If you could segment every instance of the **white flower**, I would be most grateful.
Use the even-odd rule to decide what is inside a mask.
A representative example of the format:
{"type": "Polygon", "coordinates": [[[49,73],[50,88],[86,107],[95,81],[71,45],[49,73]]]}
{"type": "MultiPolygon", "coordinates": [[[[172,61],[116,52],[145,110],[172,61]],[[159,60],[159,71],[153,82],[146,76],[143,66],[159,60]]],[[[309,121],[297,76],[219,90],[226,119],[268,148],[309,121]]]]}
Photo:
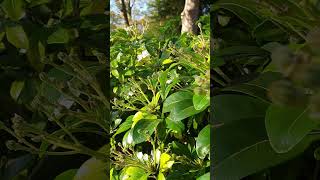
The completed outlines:
{"type": "Polygon", "coordinates": [[[183,68],[180,66],[178,66],[178,69],[181,70],[183,68]]]}
{"type": "Polygon", "coordinates": [[[129,133],[127,137],[127,142],[128,144],[132,144],[133,142],[133,138],[132,133],[129,133]]]}
{"type": "Polygon", "coordinates": [[[166,84],[169,84],[173,81],[170,79],[166,81],[166,84]]]}
{"type": "Polygon", "coordinates": [[[142,160],[143,156],[143,153],[142,152],[138,152],[137,154],[137,158],[140,160],[142,160]]]}
{"type": "Polygon", "coordinates": [[[133,96],[133,92],[130,91],[128,94],[129,96],[133,96]]]}
{"type": "Polygon", "coordinates": [[[20,49],[19,52],[23,54],[24,54],[28,51],[25,49],[20,49]]]}
{"type": "Polygon", "coordinates": [[[157,164],[161,163],[160,162],[160,159],[161,153],[159,149],[156,149],[156,151],[154,155],[154,160],[156,163],[157,164]]]}
{"type": "Polygon", "coordinates": [[[144,154],[143,156],[143,160],[146,161],[148,161],[148,154],[144,154]]]}
{"type": "Polygon", "coordinates": [[[144,50],[144,52],[143,50],[141,54],[137,56],[138,60],[139,61],[140,61],[145,58],[151,55],[149,53],[147,50],[144,50]]]}

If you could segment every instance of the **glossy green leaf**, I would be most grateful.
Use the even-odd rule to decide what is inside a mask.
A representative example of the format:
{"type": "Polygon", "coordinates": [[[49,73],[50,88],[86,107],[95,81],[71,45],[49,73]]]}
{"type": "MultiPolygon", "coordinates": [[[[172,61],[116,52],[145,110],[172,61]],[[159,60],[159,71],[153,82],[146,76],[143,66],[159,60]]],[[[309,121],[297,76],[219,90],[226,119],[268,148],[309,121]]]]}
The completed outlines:
{"type": "Polygon", "coordinates": [[[17,21],[23,17],[25,16],[25,4],[24,0],[4,0],[1,4],[2,9],[6,12],[7,16],[11,19],[17,21]]]}
{"type": "Polygon", "coordinates": [[[72,180],[77,172],[77,169],[72,169],[65,171],[57,176],[56,176],[54,180],[72,180]]]}
{"type": "Polygon", "coordinates": [[[169,118],[174,121],[179,121],[196,114],[200,112],[201,111],[198,111],[194,108],[192,100],[193,96],[193,93],[189,92],[181,91],[173,94],[166,99],[163,105],[163,112],[170,112],[170,114],[169,118]]]}
{"type": "Polygon", "coordinates": [[[262,170],[279,164],[295,157],[304,151],[310,144],[310,143],[316,139],[319,139],[319,137],[307,137],[291,150],[289,152],[280,154],[275,152],[271,146],[270,147],[270,142],[266,140],[258,142],[240,150],[222,161],[222,162],[216,164],[214,168],[212,174],[213,172],[214,179],[219,179],[238,180],[247,176],[258,172],[262,170]]]}
{"type": "Polygon", "coordinates": [[[47,42],[49,44],[53,44],[68,43],[70,39],[70,36],[68,30],[63,28],[59,28],[55,31],[48,37],[47,42]]]}
{"type": "Polygon", "coordinates": [[[17,48],[26,49],[30,48],[29,47],[29,41],[27,36],[22,26],[18,25],[14,25],[16,26],[8,26],[6,29],[6,36],[8,41],[17,48]]]}
{"type": "Polygon", "coordinates": [[[193,97],[193,104],[195,109],[201,111],[205,110],[210,104],[210,97],[206,95],[194,94],[193,97]]]}
{"type": "Polygon", "coordinates": [[[155,120],[157,119],[151,120],[150,120],[145,119],[141,120],[136,124],[132,130],[132,136],[134,144],[138,144],[145,141],[149,139],[152,134],[154,133],[155,129],[158,125],[160,122],[160,120],[155,120]]]}
{"type": "Polygon", "coordinates": [[[267,96],[268,89],[270,84],[273,82],[282,78],[282,74],[281,73],[273,72],[266,72],[262,74],[261,74],[255,79],[251,81],[239,84],[239,85],[232,86],[224,88],[223,91],[228,92],[226,91],[231,91],[249,95],[257,98],[268,103],[270,102],[269,98],[267,96]]]}
{"type": "Polygon", "coordinates": [[[132,118],[133,120],[133,115],[130,116],[122,123],[121,124],[114,135],[112,136],[115,136],[130,129],[133,123],[132,118]]]}
{"type": "Polygon", "coordinates": [[[12,98],[16,101],[17,101],[24,87],[25,82],[23,81],[14,81],[11,85],[10,94],[12,98]]]}
{"type": "Polygon", "coordinates": [[[269,103],[260,100],[256,98],[244,95],[229,94],[226,94],[222,95],[215,96],[211,99],[213,106],[213,111],[212,115],[215,120],[214,124],[226,124],[231,123],[234,121],[251,118],[262,118],[262,120],[265,116],[265,113],[269,105],[269,103]]]}
{"type": "Polygon", "coordinates": [[[211,172],[207,173],[197,178],[196,180],[210,180],[210,173],[211,172]]]}
{"type": "Polygon", "coordinates": [[[149,175],[144,169],[137,167],[127,167],[122,175],[126,177],[127,178],[123,178],[121,179],[132,180],[147,180],[149,175]]]}
{"type": "Polygon", "coordinates": [[[185,127],[184,123],[180,121],[173,121],[169,118],[166,118],[166,122],[167,128],[171,130],[176,133],[180,133],[180,134],[184,131],[185,127]]]}
{"type": "Polygon", "coordinates": [[[266,128],[270,141],[271,145],[277,153],[284,153],[289,151],[305,137],[312,129],[317,127],[317,123],[309,118],[309,112],[308,107],[303,109],[303,108],[286,107],[282,107],[274,105],[271,105],[268,109],[265,118],[266,128]]]}
{"type": "Polygon", "coordinates": [[[166,180],[166,179],[163,173],[161,172],[160,171],[157,177],[157,180],[166,180]]]}
{"type": "Polygon", "coordinates": [[[196,149],[198,156],[202,159],[204,159],[210,152],[210,125],[208,125],[205,127],[200,131],[196,140],[196,149]]]}

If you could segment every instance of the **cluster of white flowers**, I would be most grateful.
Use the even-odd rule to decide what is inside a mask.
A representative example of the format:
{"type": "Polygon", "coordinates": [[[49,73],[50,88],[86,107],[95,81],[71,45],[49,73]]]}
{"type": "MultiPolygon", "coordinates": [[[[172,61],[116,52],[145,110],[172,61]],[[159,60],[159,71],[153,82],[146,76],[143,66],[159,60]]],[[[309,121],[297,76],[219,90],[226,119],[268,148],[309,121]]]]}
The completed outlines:
{"type": "Polygon", "coordinates": [[[138,60],[139,61],[140,61],[145,58],[151,55],[149,53],[147,50],[144,50],[144,52],[143,50],[141,54],[137,56],[138,60]]]}
{"type": "Polygon", "coordinates": [[[145,161],[146,163],[149,159],[149,158],[148,154],[143,154],[142,152],[139,152],[136,154],[137,158],[141,161],[145,161]]]}

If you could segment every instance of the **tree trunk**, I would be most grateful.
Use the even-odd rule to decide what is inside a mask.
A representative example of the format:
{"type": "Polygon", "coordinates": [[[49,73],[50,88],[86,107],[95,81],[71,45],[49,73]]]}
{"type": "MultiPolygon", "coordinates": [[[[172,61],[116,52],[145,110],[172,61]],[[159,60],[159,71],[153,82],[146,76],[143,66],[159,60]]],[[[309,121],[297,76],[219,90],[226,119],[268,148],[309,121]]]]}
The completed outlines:
{"type": "Polygon", "coordinates": [[[181,14],[182,28],[181,33],[189,33],[196,34],[198,30],[198,28],[196,22],[198,20],[199,16],[199,10],[200,0],[186,0],[183,12],[181,14]]]}
{"type": "Polygon", "coordinates": [[[126,5],[125,0],[121,0],[121,4],[122,8],[121,6],[121,11],[125,21],[125,24],[128,26],[130,26],[128,14],[126,5]]]}

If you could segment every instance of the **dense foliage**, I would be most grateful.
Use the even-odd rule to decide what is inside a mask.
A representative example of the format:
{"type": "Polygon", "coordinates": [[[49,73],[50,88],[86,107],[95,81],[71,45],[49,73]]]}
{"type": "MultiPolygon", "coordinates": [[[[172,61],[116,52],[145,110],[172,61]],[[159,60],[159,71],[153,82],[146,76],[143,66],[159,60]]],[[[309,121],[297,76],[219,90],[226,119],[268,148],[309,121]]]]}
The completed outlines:
{"type": "Polygon", "coordinates": [[[151,36],[148,29],[139,29],[134,26],[124,29],[118,29],[111,34],[111,83],[113,88],[112,101],[112,127],[111,151],[112,165],[111,174],[113,179],[145,179],[149,178],[160,179],[208,179],[210,164],[209,147],[210,141],[209,112],[210,99],[209,88],[210,65],[209,48],[209,16],[203,16],[200,25],[203,32],[199,35],[192,35],[184,34],[180,36],[172,36],[166,38],[151,36]]]}
{"type": "Polygon", "coordinates": [[[219,0],[212,6],[213,46],[213,58],[212,63],[214,82],[212,102],[213,106],[213,144],[212,149],[214,153],[213,160],[213,175],[218,179],[315,179],[319,179],[319,97],[319,76],[320,72],[319,55],[319,20],[320,14],[319,1],[297,0],[264,0],[260,1],[248,0],[219,0]]]}
{"type": "Polygon", "coordinates": [[[109,152],[106,152],[108,140],[107,136],[109,131],[108,119],[109,105],[108,95],[106,46],[109,27],[108,17],[105,13],[108,3],[103,0],[72,0],[0,0],[0,77],[1,81],[0,94],[1,103],[0,124],[1,142],[0,146],[1,154],[0,179],[56,179],[85,177],[90,173],[97,177],[107,178],[107,163],[109,152]],[[59,176],[63,171],[67,171],[59,176]],[[83,162],[83,166],[79,169],[83,162]]]}

